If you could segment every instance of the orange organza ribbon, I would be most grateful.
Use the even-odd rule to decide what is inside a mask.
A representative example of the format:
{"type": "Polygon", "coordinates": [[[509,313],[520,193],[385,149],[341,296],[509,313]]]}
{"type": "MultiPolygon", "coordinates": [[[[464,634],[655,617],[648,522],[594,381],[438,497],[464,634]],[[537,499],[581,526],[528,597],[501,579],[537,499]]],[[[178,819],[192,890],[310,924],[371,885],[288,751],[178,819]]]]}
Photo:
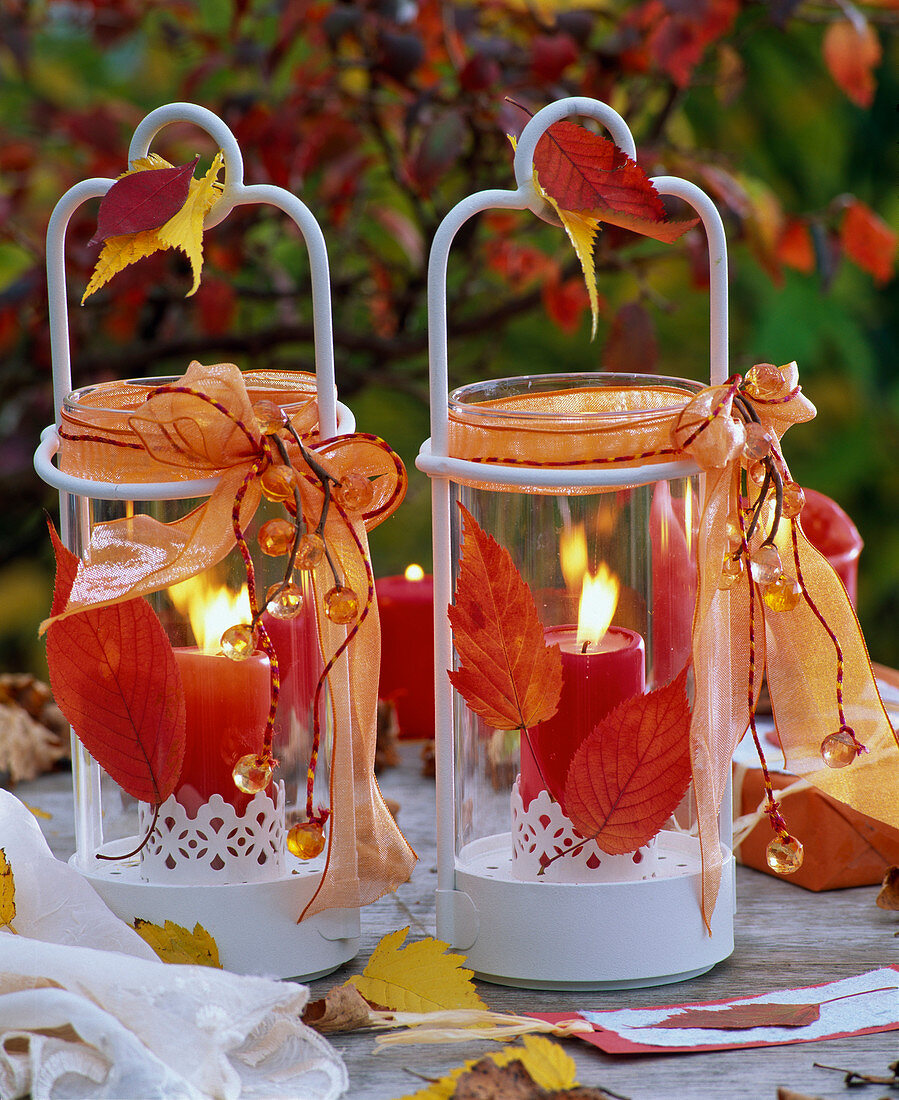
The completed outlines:
{"type": "MultiPolygon", "coordinates": [[[[717,816],[730,779],[733,751],[748,726],[765,669],[786,767],[833,797],[899,828],[899,746],[879,696],[860,628],[843,585],[828,562],[808,542],[797,519],[781,521],[776,538],[786,575],[801,580],[806,595],[792,611],[774,612],[766,606],[747,568],[738,584],[729,589],[719,587],[725,557],[730,554],[728,523],[737,515],[740,494],[743,428],[732,407],[740,378],[693,394],[678,386],[605,387],[526,394],[450,411],[449,454],[469,461],[540,468],[632,468],[691,458],[705,470],[704,500],[697,545],[697,590],[692,645],[695,693],[690,735],[692,768],[702,860],[702,914],[709,927],[720,886],[722,859],[717,816]],[[845,719],[867,751],[846,768],[832,771],[821,759],[821,741],[840,727],[838,700],[842,701],[845,719]]],[[[784,398],[766,402],[742,393],[774,440],[780,467],[787,473],[778,442],[789,425],[813,419],[816,410],[800,391],[796,363],[783,367],[784,398]]],[[[596,488],[560,490],[531,484],[519,492],[597,492],[596,488]]],[[[749,546],[755,547],[765,535],[757,533],[749,546]]],[[[482,485],[491,483],[487,467],[482,485]]]]}
{"type": "MultiPolygon", "coordinates": [[[[370,478],[376,496],[362,516],[350,516],[332,499],[323,536],[348,585],[364,598],[358,621],[349,631],[320,613],[321,595],[333,584],[325,561],[312,573],[319,633],[325,659],[331,658],[328,683],[335,724],[331,769],[331,811],[326,872],[318,891],[304,915],[334,907],[358,908],[407,880],[416,858],[386,807],[374,777],[380,632],[366,533],[394,511],[403,498],[407,480],[403,464],[382,440],[362,433],[323,441],[318,439],[314,376],[284,372],[242,372],[231,363],[205,367],[194,361],[180,380],[164,385],[117,383],[101,386],[67,406],[61,419],[59,465],[65,472],[95,480],[115,482],[173,482],[214,476],[218,481],[208,498],[179,520],[165,524],[143,514],[95,525],[62,617],[161,590],[215,566],[236,545],[235,518],[244,531],[261,501],[260,476],[272,459],[253,407],[255,403],[269,400],[285,410],[295,431],[322,467],[336,479],[351,471],[370,478]]],[[[323,487],[291,440],[286,445],[298,479],[304,518],[312,529],[319,523],[324,501],[323,487]]]]}

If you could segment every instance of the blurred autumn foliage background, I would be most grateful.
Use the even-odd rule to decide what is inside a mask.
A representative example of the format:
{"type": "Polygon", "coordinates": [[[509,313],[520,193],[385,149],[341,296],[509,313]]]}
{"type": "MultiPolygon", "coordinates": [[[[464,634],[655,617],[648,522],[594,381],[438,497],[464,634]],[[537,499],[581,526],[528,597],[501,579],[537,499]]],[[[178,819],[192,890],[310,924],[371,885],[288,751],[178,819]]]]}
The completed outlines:
{"type": "MultiPolygon", "coordinates": [[[[0,466],[4,520],[0,528],[0,670],[41,671],[36,625],[49,604],[52,567],[41,508],[54,511],[54,495],[31,472],[39,431],[53,420],[43,252],[47,220],[59,195],[82,178],[123,173],[131,131],[148,110],[175,99],[204,104],[224,117],[243,147],[246,182],[274,182],[300,195],[323,225],[331,256],[338,385],[362,429],[384,435],[411,465],[427,429],[425,262],[434,229],[457,200],[482,187],[514,187],[508,133],[519,132],[531,111],[560,96],[580,94],[606,99],[630,122],[645,170],[685,176],[710,192],[725,218],[731,249],[731,319],[733,368],[796,359],[819,418],[787,436],[786,453],[796,479],[835,497],[855,519],[864,539],[858,609],[874,658],[898,665],[899,559],[899,375],[894,368],[899,302],[895,269],[899,206],[896,107],[899,100],[899,0],[557,0],[375,0],[344,4],[325,0],[4,0],[0,12],[0,466]]],[[[592,344],[584,283],[565,235],[526,213],[479,217],[458,239],[450,270],[452,382],[553,370],[630,369],[700,378],[707,374],[707,256],[699,231],[667,246],[609,227],[595,245],[601,302],[600,333],[592,344]]],[[[206,235],[202,286],[192,299],[184,260],[164,252],[130,267],[82,307],[78,304],[96,259],[94,203],[84,206],[69,227],[67,257],[75,383],[183,371],[191,359],[313,370],[307,259],[299,237],[276,211],[247,207],[206,235]]],[[[429,558],[428,485],[412,468],[412,489],[402,511],[374,536],[375,566],[382,575],[429,558]]],[[[215,150],[197,129],[169,127],[152,148],[179,165],[199,154],[204,171],[215,150]]]]}

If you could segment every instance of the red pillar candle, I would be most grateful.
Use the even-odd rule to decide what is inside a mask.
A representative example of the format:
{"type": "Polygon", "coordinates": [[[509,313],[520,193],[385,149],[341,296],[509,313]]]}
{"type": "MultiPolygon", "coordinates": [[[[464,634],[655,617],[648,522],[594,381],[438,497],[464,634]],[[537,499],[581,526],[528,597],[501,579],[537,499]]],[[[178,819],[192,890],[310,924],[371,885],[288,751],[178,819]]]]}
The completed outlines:
{"type": "Polygon", "coordinates": [[[270,706],[270,662],[264,654],[258,653],[238,663],[221,654],[212,654],[189,648],[176,648],[174,652],[183,683],[186,707],[186,744],[184,762],[174,796],[192,817],[215,792],[241,812],[252,797],[236,789],[232,775],[234,764],[243,754],[260,752],[270,706]]]}
{"type": "Polygon", "coordinates": [[[415,573],[410,566],[405,576],[393,576],[376,579],[376,588],[381,626],[381,663],[379,679],[379,698],[395,703],[401,736],[408,738],[429,738],[434,736],[435,710],[434,673],[433,576],[415,573]]]}
{"type": "Polygon", "coordinates": [[[557,712],[552,718],[528,730],[528,738],[522,738],[520,792],[525,811],[536,795],[545,787],[558,800],[563,793],[571,760],[580,744],[602,718],[623,701],[645,690],[645,651],[642,637],[632,630],[610,626],[599,642],[588,644],[586,653],[577,638],[577,629],[574,625],[550,628],[546,632],[547,645],[560,644],[562,660],[562,688],[557,712]]]}

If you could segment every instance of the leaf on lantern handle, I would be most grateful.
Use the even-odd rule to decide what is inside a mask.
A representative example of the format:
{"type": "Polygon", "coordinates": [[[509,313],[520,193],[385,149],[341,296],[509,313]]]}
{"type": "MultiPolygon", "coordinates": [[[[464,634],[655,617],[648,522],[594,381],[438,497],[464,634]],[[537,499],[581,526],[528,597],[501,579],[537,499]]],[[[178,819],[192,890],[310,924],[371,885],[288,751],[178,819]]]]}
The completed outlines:
{"type": "MultiPolygon", "coordinates": [[[[92,757],[132,797],[158,807],[173,792],[181,771],[185,748],[186,708],[182,684],[172,647],[159,620],[145,599],[135,598],[97,609],[89,609],[52,623],[47,632],[47,656],[51,685],[56,703],[92,757]]],[[[57,560],[57,575],[52,612],[57,615],[67,603],[78,566],[78,558],[64,546],[51,524],[50,532],[57,560]]]]}
{"type": "Polygon", "coordinates": [[[190,182],[199,159],[198,155],[193,161],[182,166],[171,166],[160,157],[146,158],[148,163],[120,176],[101,200],[98,215],[98,229],[88,244],[100,243],[111,237],[160,228],[183,207],[188,195],[190,182]]]}
{"type": "Polygon", "coordinates": [[[562,680],[560,647],[548,646],[531,591],[514,564],[508,551],[478,525],[471,513],[460,503],[463,520],[463,542],[461,566],[455,592],[455,602],[448,610],[455,648],[460,660],[460,668],[449,672],[450,680],[470,708],[489,725],[498,729],[525,729],[551,717],[557,712],[562,680]]]}
{"type": "Polygon", "coordinates": [[[657,690],[626,700],[601,720],[576,750],[567,775],[562,808],[580,834],[611,855],[632,853],[654,837],[677,808],[691,780],[690,737],[691,712],[685,689],[687,666],[671,683],[657,690]]]}

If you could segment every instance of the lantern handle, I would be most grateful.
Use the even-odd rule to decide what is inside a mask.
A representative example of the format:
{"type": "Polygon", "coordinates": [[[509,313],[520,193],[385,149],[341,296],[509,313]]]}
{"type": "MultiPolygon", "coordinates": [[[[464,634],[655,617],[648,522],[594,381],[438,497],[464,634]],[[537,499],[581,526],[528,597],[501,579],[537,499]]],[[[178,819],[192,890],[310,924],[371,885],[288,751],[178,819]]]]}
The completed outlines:
{"type": "MultiPolygon", "coordinates": [[[[257,203],[275,206],[293,220],[303,238],[309,253],[317,395],[322,439],[333,437],[338,431],[329,266],[326,244],[320,225],[305,203],[286,189],[270,184],[245,185],[243,181],[243,159],[234,133],[218,116],[204,107],[188,103],[171,103],[150,112],[136,128],[129,149],[129,164],[146,155],[153,138],[167,125],[178,122],[194,123],[212,137],[224,154],[224,190],[206,217],[204,228],[210,228],[220,223],[235,207],[257,203]]],[[[63,402],[71,390],[71,363],[65,265],[65,237],[70,218],[85,201],[105,195],[115,181],[107,178],[93,178],[74,185],[57,202],[48,225],[46,246],[49,320],[56,424],[60,423],[63,402]]]]}
{"type": "MultiPolygon", "coordinates": [[[[603,102],[585,97],[569,97],[547,105],[529,120],[518,141],[514,161],[516,191],[493,189],[475,193],[460,201],[445,217],[436,231],[429,259],[428,284],[431,437],[429,455],[439,459],[447,456],[448,414],[448,336],[446,283],[449,254],[454,238],[463,225],[475,215],[491,209],[529,209],[544,220],[558,223],[558,219],[534,187],[533,155],[540,138],[550,126],[568,116],[576,115],[594,118],[607,128],[616,144],[633,160],[637,154],[634,139],[624,119],[612,108],[603,102]]],[[[715,205],[701,189],[688,181],[673,176],[660,176],[650,179],[660,194],[678,197],[689,204],[699,216],[708,239],[710,286],[710,381],[720,385],[728,376],[728,316],[727,249],[723,223],[715,205]]]]}

